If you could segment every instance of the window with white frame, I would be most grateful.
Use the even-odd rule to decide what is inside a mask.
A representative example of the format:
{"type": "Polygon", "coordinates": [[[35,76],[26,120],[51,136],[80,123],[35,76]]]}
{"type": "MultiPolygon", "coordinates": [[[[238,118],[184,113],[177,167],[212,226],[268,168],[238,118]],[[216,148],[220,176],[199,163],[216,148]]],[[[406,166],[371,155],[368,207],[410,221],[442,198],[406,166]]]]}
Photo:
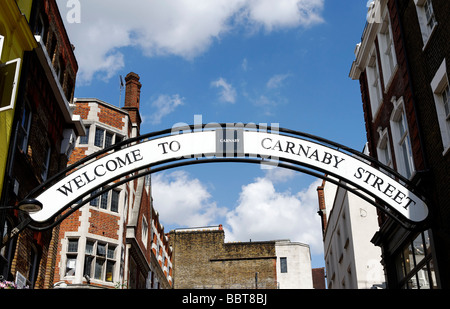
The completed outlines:
{"type": "Polygon", "coordinates": [[[446,154],[450,148],[450,92],[449,81],[446,69],[446,60],[444,59],[436,73],[431,83],[431,87],[433,92],[436,109],[441,135],[444,151],[443,149],[443,154],[446,154]]]}
{"type": "Polygon", "coordinates": [[[372,117],[376,115],[381,104],[382,98],[382,92],[380,74],[378,63],[377,55],[375,49],[374,49],[370,58],[369,63],[367,69],[367,78],[369,86],[369,95],[371,103],[372,117]]]}
{"type": "Polygon", "coordinates": [[[44,38],[44,36],[46,29],[44,21],[42,15],[39,15],[36,26],[35,31],[35,35],[39,35],[42,38],[44,38]]]}
{"type": "Polygon", "coordinates": [[[5,43],[6,38],[2,35],[0,35],[0,99],[0,112],[11,109],[13,109],[15,104],[18,84],[19,80],[19,76],[21,64],[21,59],[19,58],[2,63],[1,59],[2,57],[3,47],[5,43]]]}
{"type": "Polygon", "coordinates": [[[31,120],[32,116],[31,109],[26,101],[20,115],[20,119],[18,125],[19,126],[18,131],[18,146],[22,151],[26,152],[28,144],[29,132],[30,134],[31,120]]]}
{"type": "Polygon", "coordinates": [[[397,64],[397,59],[396,59],[394,43],[391,24],[389,15],[388,10],[386,10],[381,26],[380,31],[378,35],[380,52],[381,53],[380,57],[383,75],[384,85],[387,89],[395,72],[397,64]]]}
{"type": "Polygon", "coordinates": [[[94,279],[109,282],[113,282],[114,278],[114,271],[116,263],[116,250],[117,246],[113,244],[102,242],[95,240],[87,240],[86,244],[83,275],[87,275],[94,279]]]}
{"type": "Polygon", "coordinates": [[[393,101],[394,107],[393,111],[391,115],[391,126],[394,149],[395,157],[396,157],[397,169],[399,173],[407,178],[411,178],[415,170],[413,160],[410,136],[409,135],[408,123],[405,115],[403,97],[397,100],[394,97],[393,101]]]}
{"type": "Polygon", "coordinates": [[[289,272],[287,270],[287,257],[280,257],[280,271],[281,273],[285,273],[289,272]]]}
{"type": "Polygon", "coordinates": [[[383,131],[380,127],[379,131],[379,142],[378,140],[377,148],[378,160],[385,165],[392,168],[393,167],[392,160],[391,152],[389,142],[389,140],[388,131],[386,127],[383,131]]]}
{"type": "Polygon", "coordinates": [[[112,146],[114,144],[121,142],[124,138],[120,135],[109,131],[97,126],[95,130],[95,132],[94,145],[98,147],[105,148],[112,146]]]}
{"type": "Polygon", "coordinates": [[[5,39],[5,37],[1,35],[0,36],[0,62],[1,60],[1,59],[3,48],[4,43],[5,39]]]}
{"type": "Polygon", "coordinates": [[[78,244],[79,240],[77,239],[68,239],[67,244],[66,263],[65,272],[65,276],[75,276],[76,270],[76,264],[78,252],[78,244]]]}
{"type": "Polygon", "coordinates": [[[437,22],[435,16],[432,4],[432,0],[425,0],[423,4],[423,7],[425,11],[425,14],[427,23],[427,27],[431,30],[433,29],[437,22]]]}
{"type": "Polygon", "coordinates": [[[85,128],[86,134],[84,136],[80,136],[79,143],[80,144],[88,144],[89,142],[89,138],[90,126],[85,126],[85,128]]]}
{"type": "Polygon", "coordinates": [[[437,24],[437,23],[432,3],[432,0],[414,0],[418,17],[420,27],[422,35],[424,45],[425,47],[433,31],[437,24]]]}
{"type": "Polygon", "coordinates": [[[47,180],[49,170],[51,153],[51,147],[49,142],[47,140],[46,144],[46,148],[44,150],[44,160],[42,165],[42,169],[41,176],[43,181],[47,180]]]}
{"type": "Polygon", "coordinates": [[[147,248],[148,238],[148,224],[146,219],[144,215],[142,218],[142,229],[141,233],[142,241],[144,245],[145,248],[147,248]]]}
{"type": "MultiPolygon", "coordinates": [[[[98,207],[101,209],[108,210],[112,212],[116,212],[117,213],[119,209],[119,201],[120,191],[116,190],[113,189],[106,192],[94,198],[89,202],[91,206],[98,207]]],[[[99,191],[100,190],[96,190],[91,193],[91,196],[96,195],[99,191]]]]}

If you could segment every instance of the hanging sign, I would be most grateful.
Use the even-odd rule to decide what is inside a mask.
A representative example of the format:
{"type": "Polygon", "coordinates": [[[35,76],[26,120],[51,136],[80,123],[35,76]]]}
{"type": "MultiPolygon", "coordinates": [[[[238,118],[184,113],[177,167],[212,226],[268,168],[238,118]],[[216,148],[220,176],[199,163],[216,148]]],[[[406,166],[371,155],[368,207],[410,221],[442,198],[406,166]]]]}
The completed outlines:
{"type": "Polygon", "coordinates": [[[209,157],[213,158],[232,157],[258,157],[276,162],[282,160],[305,166],[336,177],[362,190],[374,198],[382,200],[386,206],[398,212],[410,221],[417,222],[425,220],[428,214],[427,206],[422,200],[400,183],[365,162],[345,153],[326,146],[296,137],[265,132],[240,129],[217,129],[197,132],[172,135],[142,142],[118,151],[113,152],[79,168],[46,190],[36,199],[44,205],[42,210],[30,215],[34,221],[43,222],[48,220],[77,201],[82,197],[111,182],[139,170],[174,160],[209,157]]]}

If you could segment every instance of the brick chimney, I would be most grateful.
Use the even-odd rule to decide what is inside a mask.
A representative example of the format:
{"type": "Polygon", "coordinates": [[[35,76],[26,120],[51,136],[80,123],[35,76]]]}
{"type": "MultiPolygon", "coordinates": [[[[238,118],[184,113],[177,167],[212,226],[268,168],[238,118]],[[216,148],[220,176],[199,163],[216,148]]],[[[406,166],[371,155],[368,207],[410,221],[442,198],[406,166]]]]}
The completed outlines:
{"type": "Polygon", "coordinates": [[[136,127],[137,131],[134,133],[140,135],[140,129],[141,119],[139,110],[140,104],[140,90],[142,85],[139,81],[140,78],[139,75],[131,71],[125,78],[126,85],[125,94],[125,106],[122,108],[129,113],[133,127],[136,127]]]}
{"type": "Polygon", "coordinates": [[[324,192],[325,180],[323,180],[321,186],[318,186],[317,190],[318,196],[319,205],[319,209],[318,213],[321,218],[322,224],[322,232],[323,236],[325,235],[325,231],[327,226],[327,216],[326,209],[324,192]]]}

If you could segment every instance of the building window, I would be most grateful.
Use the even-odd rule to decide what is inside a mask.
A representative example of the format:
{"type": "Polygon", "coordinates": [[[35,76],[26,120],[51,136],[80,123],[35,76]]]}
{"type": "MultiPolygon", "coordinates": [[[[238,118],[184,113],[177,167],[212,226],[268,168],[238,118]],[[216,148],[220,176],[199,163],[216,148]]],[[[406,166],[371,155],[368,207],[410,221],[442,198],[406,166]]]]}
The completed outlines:
{"type": "Polygon", "coordinates": [[[432,0],[414,0],[418,17],[420,27],[422,35],[424,45],[425,47],[433,31],[437,25],[435,14],[433,9],[432,0]]]}
{"type": "Polygon", "coordinates": [[[427,26],[431,32],[432,28],[433,29],[436,24],[436,21],[434,12],[431,0],[425,0],[423,7],[425,11],[425,14],[427,22],[427,26]]]}
{"type": "Polygon", "coordinates": [[[76,270],[76,264],[78,249],[78,239],[69,239],[68,241],[67,248],[66,261],[65,276],[75,276],[76,270]]]}
{"type": "Polygon", "coordinates": [[[410,289],[430,289],[437,288],[434,266],[431,251],[428,231],[425,231],[415,236],[411,241],[406,243],[396,257],[396,264],[398,281],[401,288],[410,289]]]}
{"type": "Polygon", "coordinates": [[[378,38],[381,55],[380,57],[382,68],[384,84],[385,88],[388,88],[396,69],[397,63],[395,52],[394,42],[393,37],[388,11],[387,9],[383,20],[378,38]]]}
{"type": "Polygon", "coordinates": [[[442,92],[441,96],[443,105],[444,107],[445,115],[447,122],[447,130],[449,129],[448,122],[448,120],[450,116],[450,91],[448,83],[447,84],[442,92]]]}
{"type": "Polygon", "coordinates": [[[93,240],[88,240],[86,243],[85,257],[83,275],[87,275],[94,279],[109,282],[113,282],[114,274],[116,250],[116,245],[101,242],[93,240]]]}
{"type": "Polygon", "coordinates": [[[51,147],[49,142],[46,143],[46,147],[44,150],[44,154],[45,152],[43,163],[41,176],[43,181],[47,180],[50,165],[51,151],[51,147]]]}
{"type": "Polygon", "coordinates": [[[1,35],[0,36],[0,59],[1,59],[3,48],[4,43],[5,39],[5,37],[1,35]]]}
{"type": "Polygon", "coordinates": [[[29,263],[28,267],[29,271],[28,276],[28,282],[31,287],[34,287],[35,282],[36,282],[39,266],[39,254],[37,248],[33,245],[32,244],[31,249],[29,255],[29,263]]]}
{"type": "Polygon", "coordinates": [[[446,61],[445,58],[437,71],[431,83],[431,87],[433,92],[436,109],[441,135],[443,146],[443,154],[445,155],[450,148],[450,96],[449,81],[448,76],[446,70],[446,61]]]}
{"type": "Polygon", "coordinates": [[[141,234],[142,241],[145,247],[146,248],[147,248],[148,238],[148,224],[146,219],[144,215],[142,218],[142,229],[141,234]]]}
{"type": "Polygon", "coordinates": [[[45,25],[43,21],[43,19],[41,15],[39,15],[37,22],[35,31],[35,35],[39,35],[39,36],[43,37],[45,32],[45,25]]]}
{"type": "Polygon", "coordinates": [[[374,50],[370,59],[369,64],[367,68],[367,76],[369,87],[369,95],[371,103],[372,117],[376,115],[381,105],[382,98],[382,92],[380,74],[378,63],[378,59],[375,50],[374,50]]]}
{"type": "MultiPolygon", "coordinates": [[[[7,110],[13,109],[15,105],[16,101],[18,84],[19,84],[19,76],[21,65],[21,59],[19,58],[3,63],[0,62],[0,112],[7,110]]],[[[0,57],[2,50],[4,41],[4,37],[0,36],[0,57]]]]}
{"type": "MultiPolygon", "coordinates": [[[[9,269],[10,262],[15,251],[15,247],[12,243],[12,241],[8,241],[6,245],[1,248],[0,249],[0,276],[7,276],[9,269]]],[[[3,241],[7,235],[9,236],[10,235],[12,230],[12,226],[9,221],[10,220],[7,219],[2,222],[3,224],[2,229],[3,227],[2,233],[0,233],[3,241]]]]}
{"type": "Polygon", "coordinates": [[[117,134],[108,131],[102,128],[97,127],[95,133],[94,145],[98,147],[104,148],[108,148],[114,144],[121,142],[123,139],[123,137],[117,134]]]}
{"type": "Polygon", "coordinates": [[[409,133],[407,120],[405,115],[403,103],[403,97],[398,100],[393,100],[394,108],[391,117],[391,125],[395,156],[396,154],[396,160],[398,172],[407,178],[411,178],[415,170],[413,160],[411,144],[409,133]]]}
{"type": "Polygon", "coordinates": [[[118,212],[119,206],[119,198],[120,192],[116,190],[112,190],[111,193],[111,198],[110,211],[114,212],[118,212]]]}
{"type": "MultiPolygon", "coordinates": [[[[108,210],[114,212],[118,212],[119,206],[119,199],[120,191],[116,190],[113,189],[106,192],[90,200],[90,205],[95,207],[99,207],[101,209],[108,210]]],[[[100,190],[96,190],[91,193],[91,196],[98,194],[100,190]]]]}
{"type": "Polygon", "coordinates": [[[387,128],[383,129],[385,130],[379,130],[379,140],[377,146],[377,148],[378,160],[385,165],[392,168],[393,166],[392,161],[391,150],[390,152],[389,138],[387,128]]]}
{"type": "Polygon", "coordinates": [[[280,269],[281,273],[287,273],[287,257],[280,257],[280,269]]]}
{"type": "Polygon", "coordinates": [[[94,145],[98,147],[103,147],[104,143],[104,132],[106,131],[100,128],[96,128],[95,136],[94,145]]]}
{"type": "Polygon", "coordinates": [[[31,110],[28,104],[26,102],[21,112],[21,118],[20,118],[18,126],[19,126],[18,131],[18,147],[24,152],[26,152],[30,130],[31,124],[31,119],[32,115],[31,110]]]}
{"type": "Polygon", "coordinates": [[[89,142],[89,134],[90,126],[86,126],[85,128],[86,134],[85,136],[80,136],[80,138],[79,143],[82,144],[88,144],[89,142]]]}

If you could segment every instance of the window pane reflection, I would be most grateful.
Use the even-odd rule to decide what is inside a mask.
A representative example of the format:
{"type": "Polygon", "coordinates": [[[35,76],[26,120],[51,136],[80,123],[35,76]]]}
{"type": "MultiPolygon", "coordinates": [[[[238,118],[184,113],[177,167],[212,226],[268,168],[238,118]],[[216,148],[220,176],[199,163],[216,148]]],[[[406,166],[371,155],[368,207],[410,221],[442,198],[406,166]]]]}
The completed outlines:
{"type": "Polygon", "coordinates": [[[404,248],[396,258],[396,263],[398,279],[399,282],[403,288],[414,289],[426,289],[437,288],[433,261],[430,248],[430,242],[428,232],[423,232],[418,235],[409,243],[405,244],[404,248]]]}

